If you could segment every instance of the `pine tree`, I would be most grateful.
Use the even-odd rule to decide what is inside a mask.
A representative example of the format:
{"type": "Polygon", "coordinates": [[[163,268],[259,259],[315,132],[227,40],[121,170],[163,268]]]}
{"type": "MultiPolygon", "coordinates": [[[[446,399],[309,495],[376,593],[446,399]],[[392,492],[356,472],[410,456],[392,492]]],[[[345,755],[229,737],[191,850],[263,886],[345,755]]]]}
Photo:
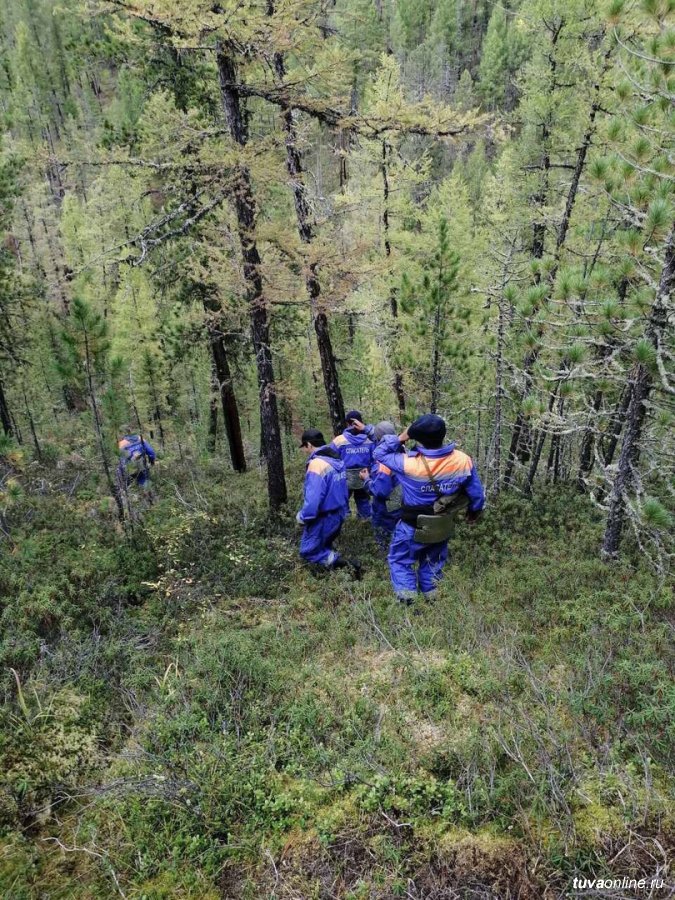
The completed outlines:
{"type": "Polygon", "coordinates": [[[455,333],[462,320],[457,316],[456,297],[459,287],[458,277],[461,257],[450,247],[447,218],[441,216],[437,227],[435,248],[423,263],[422,279],[415,284],[404,274],[401,287],[401,304],[410,321],[406,323],[406,331],[413,339],[415,350],[409,356],[414,357],[419,379],[426,388],[430,412],[437,413],[441,404],[442,385],[452,379],[447,365],[449,358],[456,352],[455,333]]]}

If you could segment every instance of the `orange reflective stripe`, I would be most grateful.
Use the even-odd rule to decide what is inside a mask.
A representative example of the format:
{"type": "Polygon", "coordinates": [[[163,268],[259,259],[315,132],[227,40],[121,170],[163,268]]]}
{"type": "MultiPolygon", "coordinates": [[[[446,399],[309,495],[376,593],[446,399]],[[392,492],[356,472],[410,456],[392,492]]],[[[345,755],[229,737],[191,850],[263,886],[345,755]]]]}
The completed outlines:
{"type": "Polygon", "coordinates": [[[438,458],[428,457],[424,458],[420,455],[405,458],[404,463],[405,474],[416,479],[428,481],[429,476],[426,466],[435,478],[441,478],[445,476],[469,475],[471,470],[472,462],[468,455],[456,450],[447,456],[438,458]]]}
{"type": "Polygon", "coordinates": [[[347,438],[343,435],[339,435],[334,438],[332,442],[334,446],[343,446],[348,443],[347,438]]]}
{"type": "Polygon", "coordinates": [[[378,472],[387,475],[391,475],[391,469],[390,469],[385,465],[383,463],[379,463],[379,467],[378,472]]]}
{"type": "Polygon", "coordinates": [[[310,460],[306,471],[321,475],[325,474],[327,470],[331,468],[330,464],[321,459],[315,458],[315,459],[310,460]]]}

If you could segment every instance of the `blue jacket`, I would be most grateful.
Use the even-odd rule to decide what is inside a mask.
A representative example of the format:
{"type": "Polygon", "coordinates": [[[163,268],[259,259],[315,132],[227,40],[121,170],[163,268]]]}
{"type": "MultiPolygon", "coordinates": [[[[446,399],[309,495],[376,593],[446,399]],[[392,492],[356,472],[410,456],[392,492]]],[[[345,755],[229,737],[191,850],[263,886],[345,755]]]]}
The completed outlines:
{"type": "Polygon", "coordinates": [[[307,462],[304,484],[304,503],[298,518],[303,522],[308,522],[325,513],[342,510],[347,511],[349,501],[345,467],[337,452],[329,445],[317,449],[310,456],[307,462]]]}
{"type": "Polygon", "coordinates": [[[472,460],[468,455],[456,449],[454,442],[439,449],[428,449],[419,446],[409,453],[401,454],[401,445],[397,436],[387,435],[376,447],[373,454],[376,461],[383,464],[396,474],[402,487],[404,506],[414,507],[423,506],[432,507],[437,498],[437,492],[429,478],[428,467],[441,493],[449,495],[463,489],[469,497],[469,510],[473,513],[480,511],[485,506],[485,492],[472,460]]]}
{"type": "MultiPolygon", "coordinates": [[[[337,451],[348,469],[370,468],[372,464],[373,443],[366,433],[356,433],[347,428],[342,434],[335,437],[329,446],[337,451]]],[[[368,426],[372,431],[372,426],[368,426]]]]}
{"type": "Polygon", "coordinates": [[[119,467],[123,472],[131,462],[142,462],[144,453],[148,463],[154,465],[156,458],[156,454],[152,446],[146,441],[141,439],[139,435],[127,435],[119,442],[120,456],[119,467]]]}
{"type": "Polygon", "coordinates": [[[375,462],[371,467],[369,477],[365,484],[368,491],[376,500],[385,501],[391,495],[398,482],[397,476],[392,471],[389,467],[382,463],[375,462]]]}

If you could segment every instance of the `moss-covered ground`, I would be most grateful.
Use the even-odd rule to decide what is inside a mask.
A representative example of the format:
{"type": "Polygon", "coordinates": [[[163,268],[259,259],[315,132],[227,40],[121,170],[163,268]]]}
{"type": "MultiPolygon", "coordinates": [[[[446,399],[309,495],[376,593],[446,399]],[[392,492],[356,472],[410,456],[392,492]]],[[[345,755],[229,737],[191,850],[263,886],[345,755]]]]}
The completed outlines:
{"type": "Polygon", "coordinates": [[[350,898],[559,897],[572,895],[573,876],[666,877],[675,837],[675,807],[668,772],[675,737],[672,591],[628,548],[623,562],[608,567],[597,556],[602,523],[590,500],[553,488],[531,500],[504,496],[475,528],[458,531],[438,600],[406,610],[393,603],[385,564],[365,524],[349,519],[340,543],[367,566],[358,584],[343,573],[319,577],[299,565],[291,509],[275,524],[267,520],[257,471],[237,478],[212,461],[197,482],[190,466],[157,473],[157,500],[125,537],[93,480],[72,485],[78,469],[23,471],[23,491],[8,518],[13,543],[1,555],[3,705],[0,724],[0,895],[7,900],[42,898],[350,898]]]}

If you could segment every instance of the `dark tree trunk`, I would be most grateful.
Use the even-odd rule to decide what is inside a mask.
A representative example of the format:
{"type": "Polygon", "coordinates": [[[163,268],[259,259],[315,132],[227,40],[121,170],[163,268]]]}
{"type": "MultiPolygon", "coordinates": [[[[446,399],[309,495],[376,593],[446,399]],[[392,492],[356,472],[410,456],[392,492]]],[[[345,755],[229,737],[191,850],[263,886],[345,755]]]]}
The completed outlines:
{"type": "Polygon", "coordinates": [[[605,447],[603,442],[603,459],[605,467],[612,464],[621,433],[625,420],[632,393],[630,384],[626,384],[612,416],[609,432],[609,440],[605,447]]]}
{"type": "MultiPolygon", "coordinates": [[[[535,433],[533,439],[533,451],[527,478],[526,487],[526,492],[531,493],[531,492],[547,435],[546,429],[542,428],[539,434],[535,433]]],[[[559,381],[557,381],[549,399],[548,410],[549,416],[553,409],[559,385],[559,381]]]]}
{"type": "MultiPolygon", "coordinates": [[[[305,279],[321,363],[325,391],[334,435],[340,433],[344,427],[345,408],[340,387],[336,361],[332,346],[327,316],[321,300],[321,285],[319,280],[316,262],[310,262],[305,279]]],[[[281,107],[286,140],[286,162],[291,181],[299,236],[304,245],[311,245],[314,234],[301,157],[299,151],[293,109],[282,102],[281,107]]],[[[283,82],[285,72],[283,58],[279,52],[274,57],[276,75],[279,82],[283,82]]]]}
{"type": "Polygon", "coordinates": [[[234,392],[226,345],[218,320],[220,309],[218,302],[213,297],[205,297],[203,303],[207,318],[207,329],[212,357],[215,382],[221,401],[224,423],[233,469],[238,472],[246,472],[246,465],[238,406],[234,392]]]}
{"type": "MultiPolygon", "coordinates": [[[[615,558],[618,554],[625,517],[627,494],[634,485],[640,452],[643,426],[646,413],[646,405],[652,389],[653,378],[648,368],[637,363],[630,379],[630,398],[627,409],[624,436],[615,477],[609,499],[609,506],[602,548],[602,556],[609,559],[615,558]]],[[[666,248],[664,263],[657,292],[645,333],[646,337],[659,353],[668,324],[668,308],[675,284],[675,223],[671,229],[666,248]]]]}
{"type": "MultiPolygon", "coordinates": [[[[269,322],[267,304],[264,294],[260,258],[255,237],[256,204],[253,194],[250,172],[242,163],[237,168],[235,185],[233,190],[239,237],[242,251],[244,275],[247,287],[247,300],[250,316],[252,339],[258,378],[261,430],[267,464],[268,490],[270,509],[276,512],[288,498],[283,463],[283,454],[273,366],[269,337],[269,322]]],[[[233,140],[242,147],[247,143],[247,125],[238,90],[236,69],[232,58],[227,54],[223,45],[219,43],[216,55],[222,104],[229,131],[233,140]]]]}
{"type": "MultiPolygon", "coordinates": [[[[387,162],[387,141],[382,141],[382,154],[381,171],[383,182],[383,198],[384,202],[383,219],[385,255],[389,261],[391,255],[391,244],[389,232],[390,225],[389,218],[389,198],[390,192],[387,162]]],[[[400,414],[405,412],[406,404],[402,373],[398,367],[394,365],[394,376],[393,385],[400,414]]],[[[394,340],[398,338],[400,327],[398,321],[398,305],[396,293],[396,289],[392,283],[389,296],[389,303],[393,324],[394,340]]],[[[394,277],[390,269],[390,278],[394,277]]]]}
{"type": "Polygon", "coordinates": [[[11,438],[15,436],[14,428],[2,381],[0,379],[0,420],[4,433],[11,438]]]}
{"type": "Polygon", "coordinates": [[[209,403],[209,424],[207,442],[207,448],[210,453],[214,454],[216,450],[218,423],[218,397],[220,393],[218,378],[216,372],[214,360],[212,358],[211,373],[211,391],[209,403]]]}
{"type": "Polygon", "coordinates": [[[648,397],[651,387],[651,377],[648,372],[641,364],[634,369],[625,424],[624,435],[617,470],[609,497],[609,506],[602,546],[602,556],[614,559],[618,553],[625,517],[625,498],[634,481],[634,467],[639,460],[640,442],[645,413],[645,401],[648,397]]]}

